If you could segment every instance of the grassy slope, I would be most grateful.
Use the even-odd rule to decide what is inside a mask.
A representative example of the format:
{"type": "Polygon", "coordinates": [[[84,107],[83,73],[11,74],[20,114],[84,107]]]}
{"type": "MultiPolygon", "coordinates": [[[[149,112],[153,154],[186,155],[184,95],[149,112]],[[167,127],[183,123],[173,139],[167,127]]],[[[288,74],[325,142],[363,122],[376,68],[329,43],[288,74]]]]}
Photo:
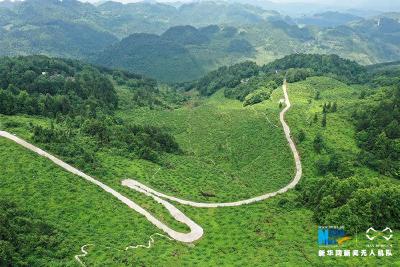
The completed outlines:
{"type": "MultiPolygon", "coordinates": [[[[168,156],[163,159],[167,168],[152,164],[137,164],[126,161],[120,161],[121,166],[125,163],[127,174],[167,193],[184,198],[200,201],[231,201],[246,198],[275,190],[287,184],[292,178],[294,171],[294,165],[289,148],[284,137],[283,132],[277,119],[279,111],[278,104],[269,106],[261,105],[254,107],[243,108],[241,102],[225,99],[221,91],[209,99],[205,100],[198,106],[189,105],[175,111],[160,111],[144,110],[121,114],[125,119],[138,123],[146,123],[166,127],[173,133],[185,152],[183,156],[168,156]],[[215,197],[202,197],[201,192],[215,193],[215,197]],[[267,122],[266,109],[268,107],[268,118],[271,122],[267,122]],[[141,172],[135,173],[135,169],[141,168],[141,172]]],[[[280,96],[276,96],[273,101],[277,103],[280,96]]]]}
{"type": "MultiPolygon", "coordinates": [[[[155,227],[148,223],[146,219],[134,212],[114,198],[79,178],[62,170],[48,161],[7,140],[0,138],[0,170],[0,195],[4,198],[12,199],[23,207],[34,211],[62,232],[65,237],[62,252],[66,257],[63,262],[52,262],[49,266],[62,265],[75,266],[73,256],[79,252],[82,245],[89,243],[104,245],[122,249],[131,243],[137,243],[147,239],[148,235],[157,231],[155,227]]],[[[98,255],[98,261],[102,261],[104,255],[98,255]]]]}
{"type": "MultiPolygon", "coordinates": [[[[317,258],[317,227],[312,220],[312,212],[299,207],[296,201],[296,191],[256,204],[234,208],[208,209],[180,208],[204,228],[205,236],[193,247],[157,238],[156,246],[149,250],[142,249],[126,252],[118,250],[130,243],[146,242],[149,235],[158,231],[148,222],[93,186],[61,171],[50,163],[7,141],[0,140],[2,164],[1,169],[7,169],[8,173],[1,172],[0,193],[12,197],[23,205],[36,210],[65,229],[67,251],[70,255],[67,259],[70,263],[81,245],[90,242],[96,245],[85,260],[89,266],[105,265],[110,266],[260,266],[362,266],[395,266],[400,264],[399,257],[376,259],[362,259],[352,258],[333,260],[317,258]]],[[[138,161],[129,162],[103,151],[102,158],[110,169],[106,177],[100,179],[131,196],[143,206],[155,210],[159,215],[161,208],[141,195],[122,190],[118,185],[121,178],[135,177],[164,192],[201,201],[199,190],[213,190],[216,194],[215,200],[234,199],[275,188],[289,180],[291,171],[285,178],[282,166],[292,166],[293,162],[280,129],[270,125],[263,113],[268,110],[267,115],[272,124],[278,124],[278,101],[282,95],[281,90],[276,90],[270,100],[255,107],[256,112],[249,108],[243,109],[238,102],[223,99],[220,93],[196,108],[186,107],[175,112],[159,111],[138,111],[124,115],[133,120],[168,125],[188,155],[163,159],[176,167],[169,169],[161,170],[154,176],[158,166],[138,161]],[[219,169],[237,175],[237,180],[243,182],[254,181],[254,186],[231,182],[217,171],[210,159],[215,160],[219,169]],[[254,164],[247,176],[240,172],[241,167],[251,162],[254,164]],[[261,147],[264,156],[259,163],[255,160],[261,147]],[[270,162],[267,158],[282,154],[277,161],[270,162]],[[201,181],[207,182],[208,188],[197,188],[201,181]],[[269,177],[275,178],[278,184],[268,182],[269,177]],[[232,152],[224,147],[227,142],[232,148],[232,152]],[[260,138],[260,130],[268,139],[260,138]],[[227,153],[227,158],[218,158],[227,153]],[[219,146],[226,150],[218,151],[219,146]],[[206,178],[216,179],[217,183],[206,178]],[[247,135],[244,141],[240,138],[247,135]],[[225,129],[235,129],[230,132],[225,129]]],[[[358,150],[353,140],[352,124],[348,119],[349,107],[357,101],[359,89],[349,87],[329,78],[311,78],[306,81],[289,85],[289,93],[294,107],[288,114],[288,122],[294,134],[301,129],[305,130],[307,138],[299,147],[304,166],[304,183],[314,176],[314,162],[316,158],[312,148],[313,137],[318,132],[322,132],[330,147],[353,155],[358,150]],[[309,122],[315,112],[321,112],[321,105],[327,101],[338,101],[338,113],[328,115],[328,129],[323,130],[319,122],[310,126],[309,122]],[[308,102],[314,95],[314,87],[321,91],[321,100],[308,102]]],[[[373,177],[378,174],[361,167],[357,172],[373,177]]],[[[365,246],[364,236],[360,234],[358,246],[365,246]]],[[[26,130],[14,131],[22,136],[29,136],[26,130]]],[[[394,248],[398,248],[398,234],[396,236],[394,248]]],[[[18,121],[29,120],[17,116],[18,121]]]]}

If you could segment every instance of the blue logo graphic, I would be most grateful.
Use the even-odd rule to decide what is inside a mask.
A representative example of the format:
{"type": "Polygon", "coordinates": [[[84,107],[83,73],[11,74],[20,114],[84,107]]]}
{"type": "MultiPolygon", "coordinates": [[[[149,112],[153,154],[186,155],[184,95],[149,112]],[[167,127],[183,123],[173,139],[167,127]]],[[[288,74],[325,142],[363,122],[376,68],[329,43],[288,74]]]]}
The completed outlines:
{"type": "Polygon", "coordinates": [[[344,228],[332,227],[323,227],[319,226],[318,229],[318,244],[321,245],[335,245],[339,244],[340,245],[345,241],[349,240],[349,237],[347,237],[344,228]]]}

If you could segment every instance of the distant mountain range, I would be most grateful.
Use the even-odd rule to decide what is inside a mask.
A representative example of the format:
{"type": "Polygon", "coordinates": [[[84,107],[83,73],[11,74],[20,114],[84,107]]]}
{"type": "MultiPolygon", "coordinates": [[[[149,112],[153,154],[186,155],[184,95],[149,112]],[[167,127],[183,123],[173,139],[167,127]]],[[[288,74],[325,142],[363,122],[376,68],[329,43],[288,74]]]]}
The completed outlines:
{"type": "Polygon", "coordinates": [[[342,13],[335,11],[330,11],[322,13],[317,13],[313,15],[309,16],[303,16],[294,20],[300,25],[309,25],[307,26],[313,25],[321,27],[334,27],[347,24],[353,21],[363,20],[362,19],[362,17],[355,15],[347,13],[342,13]]]}
{"type": "Polygon", "coordinates": [[[365,19],[356,15],[337,12],[327,12],[295,18],[284,16],[275,11],[268,11],[261,8],[241,3],[213,2],[196,2],[175,7],[167,4],[147,3],[122,4],[115,2],[105,2],[99,5],[94,5],[73,0],[27,0],[22,2],[0,1],[0,55],[14,55],[45,54],[50,56],[80,58],[101,65],[127,69],[169,82],[186,81],[198,78],[207,72],[223,65],[229,65],[246,60],[252,60],[262,64],[292,53],[334,53],[357,61],[363,64],[386,62],[400,59],[400,13],[389,13],[365,19]]]}

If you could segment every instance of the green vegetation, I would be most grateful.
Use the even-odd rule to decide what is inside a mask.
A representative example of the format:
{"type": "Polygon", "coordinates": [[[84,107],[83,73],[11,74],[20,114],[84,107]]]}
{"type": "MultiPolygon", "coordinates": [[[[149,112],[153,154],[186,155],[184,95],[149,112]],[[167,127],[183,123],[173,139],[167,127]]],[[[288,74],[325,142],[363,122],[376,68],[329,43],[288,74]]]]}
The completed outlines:
{"type": "Polygon", "coordinates": [[[301,71],[298,70],[295,74],[288,75],[288,78],[293,75],[292,82],[300,81],[312,75],[321,75],[330,76],[334,78],[345,82],[360,83],[366,80],[366,73],[364,68],[355,62],[349,60],[343,59],[336,55],[299,54],[294,55],[290,55],[266,65],[263,67],[263,71],[268,72],[278,70],[287,70],[292,68],[301,69],[301,71]]]}
{"type": "Polygon", "coordinates": [[[131,102],[141,105],[153,106],[159,104],[153,100],[153,94],[157,93],[157,84],[154,80],[144,79],[140,76],[118,71],[102,70],[80,62],[49,58],[42,56],[30,56],[32,57],[4,58],[1,62],[0,67],[3,71],[0,77],[0,86],[7,90],[0,90],[0,113],[7,115],[22,114],[39,115],[56,119],[48,127],[31,123],[28,130],[33,133],[32,140],[43,147],[56,154],[64,157],[66,161],[86,170],[92,169],[102,174],[100,164],[94,152],[104,149],[113,149],[116,153],[130,157],[136,157],[146,159],[150,161],[158,161],[158,153],[180,153],[180,148],[173,138],[164,129],[142,125],[128,124],[113,115],[113,111],[117,108],[118,98],[111,77],[116,79],[116,83],[124,85],[132,91],[131,102]]]}
{"type": "Polygon", "coordinates": [[[54,227],[48,224],[41,219],[34,216],[31,212],[20,209],[15,203],[0,199],[0,211],[1,209],[0,221],[1,225],[0,230],[0,266],[33,266],[46,265],[53,258],[57,258],[61,259],[66,256],[58,252],[60,245],[60,239],[58,234],[54,227]]]}
{"type": "Polygon", "coordinates": [[[203,72],[202,68],[193,58],[188,51],[182,44],[169,40],[169,34],[165,37],[152,34],[142,34],[134,34],[124,39],[120,42],[108,48],[104,51],[96,56],[93,60],[96,64],[117,68],[121,68],[138,73],[153,77],[163,81],[171,82],[192,80],[198,78],[203,72]]]}
{"type": "Polygon", "coordinates": [[[398,49],[400,26],[397,13],[391,13],[365,19],[358,20],[356,16],[331,12],[316,15],[318,17],[291,18],[269,10],[241,3],[204,1],[184,4],[178,6],[162,3],[137,3],[123,4],[110,1],[95,5],[72,0],[66,2],[57,0],[28,0],[26,1],[8,1],[0,5],[0,56],[7,56],[43,54],[49,56],[83,59],[112,68],[122,68],[166,82],[181,82],[194,80],[222,66],[235,64],[250,60],[262,65],[291,54],[305,53],[334,54],[365,64],[371,64],[389,61],[399,60],[400,53],[398,49]]]}
{"type": "Polygon", "coordinates": [[[240,53],[247,54],[252,53],[254,49],[253,47],[247,40],[243,39],[234,39],[229,43],[229,47],[227,49],[228,52],[240,53]]]}
{"type": "MultiPolygon", "coordinates": [[[[305,168],[305,177],[299,189],[300,193],[299,198],[307,206],[314,210],[314,218],[318,224],[323,225],[339,224],[347,226],[347,230],[354,234],[372,226],[379,228],[386,227],[399,228],[397,219],[398,215],[397,203],[399,191],[399,184],[388,177],[380,175],[368,168],[368,164],[364,165],[359,159],[359,155],[364,152],[358,148],[357,128],[352,125],[351,117],[355,110],[355,103],[360,103],[359,96],[361,90],[356,87],[351,87],[328,78],[312,78],[296,84],[289,85],[289,92],[295,102],[293,111],[289,115],[289,123],[293,122],[295,128],[304,129],[307,125],[306,136],[315,136],[311,141],[307,138],[299,144],[302,155],[307,156],[303,161],[305,168]],[[326,125],[320,124],[314,119],[316,111],[321,112],[326,117],[326,125]],[[320,100],[305,101],[314,97],[316,85],[320,90],[320,100]],[[303,104],[296,101],[299,95],[303,100],[303,104]],[[309,172],[314,169],[314,174],[309,172]],[[386,207],[384,213],[382,207],[386,207]]],[[[374,99],[380,92],[376,90],[370,98],[374,99]]],[[[370,103],[370,99],[364,99],[362,103],[370,103]]],[[[381,155],[379,151],[375,151],[370,154],[381,155]]],[[[360,110],[366,107],[361,105],[360,110]]],[[[382,100],[382,104],[387,100],[382,100]]]]}
{"type": "Polygon", "coordinates": [[[396,89],[391,88],[384,90],[378,97],[378,106],[375,103],[362,106],[352,115],[356,119],[357,133],[356,137],[359,145],[362,149],[359,155],[360,162],[371,167],[385,175],[390,175],[400,179],[400,148],[399,144],[400,140],[400,112],[399,108],[400,102],[400,84],[398,84],[396,89]]]}
{"type": "Polygon", "coordinates": [[[366,179],[362,177],[354,177],[343,179],[331,176],[326,176],[325,179],[309,182],[302,191],[301,197],[304,203],[309,207],[314,210],[314,218],[319,225],[344,225],[349,233],[354,234],[362,232],[371,227],[379,229],[383,227],[389,227],[397,230],[400,226],[397,219],[400,215],[400,207],[398,202],[400,198],[400,185],[395,186],[389,181],[382,182],[378,179],[366,179]]]}
{"type": "Polygon", "coordinates": [[[96,109],[101,109],[105,112],[109,112],[113,110],[117,107],[118,101],[116,93],[110,80],[97,69],[89,65],[74,61],[53,59],[42,56],[32,56],[30,57],[8,58],[1,58],[0,63],[0,113],[8,115],[21,114],[40,115],[54,117],[58,115],[69,115],[74,116],[78,115],[94,117],[96,113],[96,109]]]}
{"type": "Polygon", "coordinates": [[[347,13],[343,13],[335,11],[328,11],[326,12],[314,14],[310,16],[305,16],[296,19],[296,22],[300,24],[309,25],[313,25],[321,27],[336,27],[338,26],[347,24],[351,22],[356,21],[362,20],[362,17],[347,13]]]}
{"type": "Polygon", "coordinates": [[[275,74],[274,72],[270,74],[263,74],[251,77],[246,80],[242,80],[241,83],[233,87],[229,87],[225,88],[224,93],[226,97],[243,101],[247,102],[248,98],[257,98],[261,101],[270,98],[265,96],[260,98],[256,96],[261,92],[265,92],[269,94],[280,85],[283,83],[284,77],[282,73],[275,74]]]}
{"type": "Polygon", "coordinates": [[[34,125],[32,126],[33,138],[35,142],[59,155],[64,156],[68,162],[73,163],[82,168],[86,169],[98,169],[99,167],[93,152],[105,149],[112,149],[114,152],[127,157],[137,157],[156,162],[158,159],[158,154],[163,152],[180,154],[180,149],[173,137],[161,129],[156,127],[127,124],[122,121],[114,120],[110,117],[105,117],[100,119],[72,120],[68,120],[55,126],[52,124],[50,128],[34,125]],[[92,166],[88,168],[88,164],[92,166]]]}
{"type": "MultiPolygon", "coordinates": [[[[25,247],[24,255],[31,255],[29,266],[40,266],[44,265],[59,266],[76,266],[75,255],[80,254],[80,247],[86,244],[92,244],[96,246],[88,248],[91,253],[97,250],[94,254],[98,262],[103,262],[113,263],[109,256],[121,250],[121,253],[130,244],[147,243],[148,236],[159,230],[145,219],[111,196],[80,178],[66,172],[55,166],[47,160],[38,156],[15,144],[2,138],[0,142],[0,155],[1,159],[0,168],[4,171],[0,172],[0,198],[14,202],[23,209],[33,211],[41,221],[54,226],[62,243],[51,243],[38,250],[34,250],[35,246],[25,247]],[[43,251],[49,245],[54,245],[54,250],[50,248],[43,251]]],[[[174,248],[182,248],[180,244],[174,242],[171,247],[164,252],[171,254],[174,248]]],[[[38,243],[33,244],[39,246],[49,233],[44,233],[38,243]]],[[[18,118],[21,127],[26,120],[18,118]]],[[[162,210],[156,213],[162,218],[162,210]]],[[[20,231],[30,231],[27,229],[20,229],[20,231]]],[[[150,204],[140,203],[145,206],[150,204]]],[[[29,260],[25,256],[23,260],[29,260]]],[[[143,196],[139,195],[143,201],[143,196]]]]}
{"type": "MultiPolygon", "coordinates": [[[[151,125],[167,129],[176,139],[183,154],[166,154],[161,157],[163,164],[157,165],[140,162],[134,163],[125,159],[119,159],[119,177],[123,175],[134,177],[140,181],[171,195],[191,200],[220,202],[246,198],[279,188],[283,186],[290,181],[294,166],[287,166],[286,162],[292,162],[290,151],[286,143],[282,130],[278,129],[273,125],[279,125],[278,116],[280,111],[277,104],[268,107],[262,104],[246,107],[238,101],[224,98],[222,90],[218,92],[208,99],[193,99],[183,107],[172,111],[168,110],[152,110],[144,108],[133,111],[122,111],[117,114],[129,123],[138,124],[147,123],[151,125]],[[279,147],[280,153],[276,153],[275,147],[279,147]],[[267,119],[272,120],[269,124],[267,119]]],[[[272,98],[277,103],[279,95],[272,98]]]]}
{"type": "Polygon", "coordinates": [[[400,262],[398,253],[399,182],[394,172],[386,172],[360,160],[360,155],[367,153],[373,156],[373,162],[389,162],[396,168],[396,151],[381,150],[387,146],[366,147],[360,141],[359,124],[364,125],[363,131],[374,138],[384,133],[391,142],[397,142],[396,130],[398,99],[396,79],[390,66],[364,68],[332,56],[313,57],[327,60],[330,67],[318,72],[319,59],[315,59],[315,65],[302,63],[310,56],[298,55],[298,65],[275,62],[271,66],[283,66],[277,71],[271,67],[270,72],[249,62],[213,72],[197,82],[179,85],[182,91],[127,72],[93,68],[104,78],[109,80],[119,103],[111,108],[98,104],[96,116],[66,114],[62,116],[22,114],[18,115],[0,115],[0,129],[6,130],[49,150],[130,198],[175,229],[188,231],[152,199],[120,185],[123,178],[134,178],[161,192],[189,200],[211,202],[231,201],[255,196],[281,188],[293,178],[294,168],[293,160],[279,121],[279,103],[283,96],[280,86],[286,74],[293,82],[287,85],[292,106],[286,117],[302,159],[303,177],[296,189],[262,202],[239,207],[215,209],[198,209],[180,205],[176,206],[205,229],[204,237],[191,246],[159,238],[151,249],[124,250],[127,245],[147,244],[150,235],[160,231],[146,220],[103,191],[8,140],[0,139],[0,180],[0,197],[32,212],[55,230],[57,243],[46,257],[31,253],[33,264],[43,261],[52,265],[72,265],[82,245],[91,244],[88,256],[82,259],[89,266],[101,265],[114,266],[185,266],[281,265],[283,257],[287,266],[397,266],[400,262]],[[394,257],[318,257],[317,225],[343,225],[354,239],[345,243],[342,248],[365,249],[370,242],[363,236],[366,229],[373,226],[379,229],[390,226],[394,231],[394,238],[390,242],[394,257]],[[141,156],[139,148],[149,147],[156,159],[141,156]],[[342,65],[343,73],[330,60],[342,65]]]}
{"type": "MultiPolygon", "coordinates": [[[[370,80],[366,79],[367,74],[366,69],[355,62],[343,59],[335,55],[297,54],[285,57],[260,67],[251,62],[246,62],[234,65],[230,67],[222,67],[215,71],[211,72],[199,80],[193,83],[189,88],[195,88],[203,95],[210,95],[220,89],[224,88],[224,93],[226,97],[243,101],[248,105],[261,102],[269,98],[270,93],[280,85],[286,77],[287,82],[293,83],[304,80],[308,77],[315,76],[326,76],[335,78],[349,83],[370,82],[370,80]]],[[[317,90],[315,98],[319,100],[319,93],[317,90]]],[[[377,73],[374,77],[379,77],[377,73]]]]}
{"type": "Polygon", "coordinates": [[[243,105],[245,106],[257,104],[262,102],[270,98],[271,92],[270,90],[266,89],[260,89],[246,96],[246,98],[243,105]]]}
{"type": "Polygon", "coordinates": [[[256,75],[259,71],[259,67],[255,63],[251,62],[246,62],[238,64],[228,67],[222,67],[215,71],[209,73],[202,78],[197,81],[192,85],[203,95],[210,96],[218,90],[225,87],[229,88],[233,88],[244,82],[244,79],[246,79],[256,75]]]}

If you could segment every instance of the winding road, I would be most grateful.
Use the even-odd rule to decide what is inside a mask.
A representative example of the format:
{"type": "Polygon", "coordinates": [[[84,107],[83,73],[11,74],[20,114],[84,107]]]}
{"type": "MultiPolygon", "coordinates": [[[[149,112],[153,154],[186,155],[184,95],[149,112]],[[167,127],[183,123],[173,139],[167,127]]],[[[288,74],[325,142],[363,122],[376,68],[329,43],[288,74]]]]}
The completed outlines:
{"type": "Polygon", "coordinates": [[[57,158],[54,156],[10,133],[4,131],[0,131],[0,136],[8,139],[48,159],[65,170],[82,178],[98,186],[118,199],[132,209],[146,217],[152,223],[157,227],[169,235],[173,239],[181,242],[190,243],[195,241],[201,238],[203,234],[203,228],[189,218],[178,209],[166,200],[173,201],[185,205],[202,208],[230,207],[243,205],[261,201],[286,192],[295,187],[300,180],[302,175],[302,167],[299,154],[293,141],[290,134],[290,129],[285,120],[285,115],[291,106],[287,91],[287,82],[285,81],[282,87],[284,95],[286,106],[280,113],[280,121],[283,127],[284,132],[294,157],[296,169],[295,175],[292,181],[287,185],[277,191],[269,193],[256,197],[235,202],[219,203],[203,203],[184,200],[158,192],[137,181],[130,179],[121,181],[123,185],[142,193],[152,198],[166,208],[173,218],[189,227],[190,233],[183,233],[175,231],[159,220],[146,210],[131,200],[110,187],[57,158]]]}

